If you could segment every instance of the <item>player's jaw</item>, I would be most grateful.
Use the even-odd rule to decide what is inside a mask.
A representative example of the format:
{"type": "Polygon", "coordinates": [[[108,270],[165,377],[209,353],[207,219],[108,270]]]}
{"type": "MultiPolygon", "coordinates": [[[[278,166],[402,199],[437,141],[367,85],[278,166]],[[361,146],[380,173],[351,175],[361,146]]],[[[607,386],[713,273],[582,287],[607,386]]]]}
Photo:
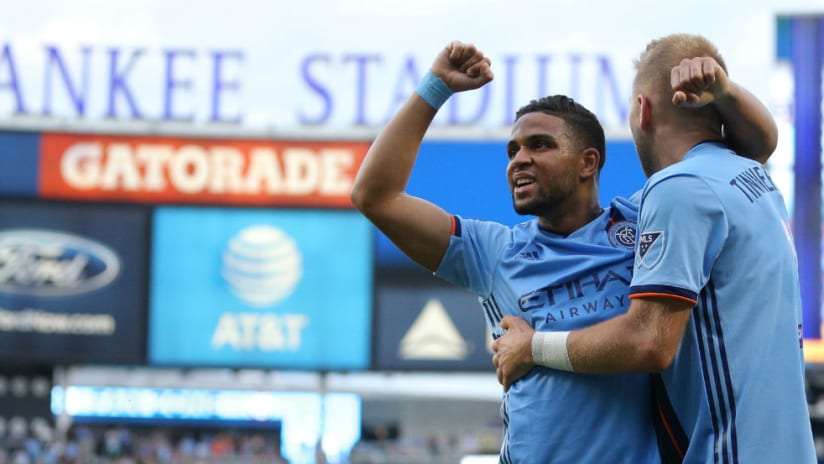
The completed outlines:
{"type": "Polygon", "coordinates": [[[541,176],[540,170],[524,170],[511,173],[509,180],[514,209],[517,213],[522,215],[551,216],[564,209],[566,204],[575,196],[575,172],[561,170],[550,176],[541,176]]]}
{"type": "Polygon", "coordinates": [[[518,170],[509,175],[509,185],[512,197],[514,209],[519,214],[533,214],[532,212],[535,208],[536,204],[542,203],[541,198],[544,195],[536,174],[525,170],[518,170]]]}
{"type": "Polygon", "coordinates": [[[522,215],[530,215],[541,216],[546,214],[555,209],[562,200],[563,194],[552,188],[547,189],[534,179],[528,181],[522,180],[520,184],[513,184],[512,193],[513,205],[516,212],[522,215]]]}

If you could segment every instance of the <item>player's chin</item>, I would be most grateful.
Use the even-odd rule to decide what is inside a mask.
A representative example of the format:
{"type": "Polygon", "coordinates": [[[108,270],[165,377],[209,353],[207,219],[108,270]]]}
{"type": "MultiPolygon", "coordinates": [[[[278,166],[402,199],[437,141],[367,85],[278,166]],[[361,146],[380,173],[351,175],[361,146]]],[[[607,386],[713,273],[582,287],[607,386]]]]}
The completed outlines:
{"type": "Polygon", "coordinates": [[[535,202],[530,200],[520,200],[516,198],[513,198],[513,206],[516,213],[520,215],[535,215],[537,210],[535,202]]]}

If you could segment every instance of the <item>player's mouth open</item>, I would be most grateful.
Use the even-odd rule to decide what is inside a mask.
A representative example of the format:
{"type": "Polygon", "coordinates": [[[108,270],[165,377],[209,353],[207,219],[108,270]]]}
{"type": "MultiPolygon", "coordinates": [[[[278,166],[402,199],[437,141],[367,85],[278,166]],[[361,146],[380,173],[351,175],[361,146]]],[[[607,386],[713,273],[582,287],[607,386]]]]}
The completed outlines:
{"type": "Polygon", "coordinates": [[[530,178],[519,178],[514,181],[514,187],[513,191],[517,194],[526,190],[535,183],[534,179],[530,178]]]}

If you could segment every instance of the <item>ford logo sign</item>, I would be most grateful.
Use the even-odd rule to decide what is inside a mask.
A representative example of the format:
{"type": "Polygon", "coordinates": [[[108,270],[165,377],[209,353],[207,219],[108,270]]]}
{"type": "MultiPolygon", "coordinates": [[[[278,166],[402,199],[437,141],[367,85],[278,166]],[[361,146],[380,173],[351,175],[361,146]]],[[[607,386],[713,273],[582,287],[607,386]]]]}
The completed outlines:
{"type": "Polygon", "coordinates": [[[32,229],[14,229],[0,232],[0,293],[48,297],[60,297],[87,293],[106,286],[116,278],[120,271],[120,259],[108,246],[73,234],[32,229]]]}

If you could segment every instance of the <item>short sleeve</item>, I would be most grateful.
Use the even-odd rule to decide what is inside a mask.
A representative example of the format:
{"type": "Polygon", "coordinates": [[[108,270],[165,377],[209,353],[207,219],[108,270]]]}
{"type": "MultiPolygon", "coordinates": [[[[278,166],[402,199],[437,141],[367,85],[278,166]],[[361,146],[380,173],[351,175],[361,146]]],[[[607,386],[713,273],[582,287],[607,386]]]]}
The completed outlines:
{"type": "Polygon", "coordinates": [[[633,276],[629,298],[658,297],[671,297],[696,303],[699,291],[707,284],[714,263],[728,234],[726,215],[717,196],[701,178],[688,175],[680,175],[663,179],[645,189],[641,204],[633,276]]]}
{"type": "Polygon", "coordinates": [[[512,243],[512,232],[510,228],[501,224],[492,222],[461,218],[457,216],[453,216],[454,223],[452,236],[447,250],[437,270],[435,275],[449,282],[472,291],[481,296],[486,297],[491,291],[492,278],[497,264],[504,249],[512,243]]]}

